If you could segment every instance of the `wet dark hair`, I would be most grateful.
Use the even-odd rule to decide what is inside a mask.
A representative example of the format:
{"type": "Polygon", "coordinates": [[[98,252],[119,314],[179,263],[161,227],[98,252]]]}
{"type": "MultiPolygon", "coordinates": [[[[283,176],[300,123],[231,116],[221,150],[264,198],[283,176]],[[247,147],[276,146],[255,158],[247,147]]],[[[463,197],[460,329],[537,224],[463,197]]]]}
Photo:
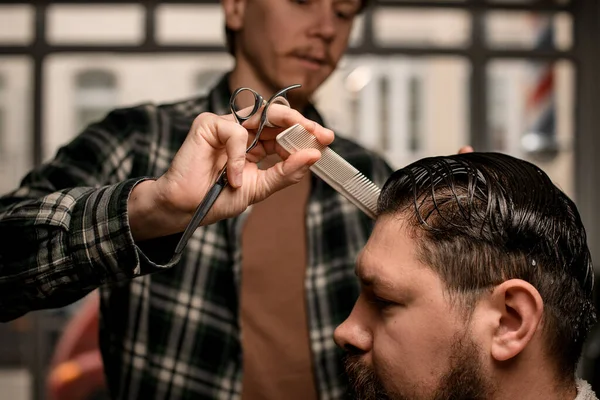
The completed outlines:
{"type": "MultiPolygon", "coordinates": [[[[235,56],[235,31],[229,28],[225,22],[224,30],[225,28],[226,48],[230,55],[235,56]]],[[[359,13],[363,12],[364,10],[369,4],[371,0],[360,0],[360,6],[359,13]]]]}
{"type": "Polygon", "coordinates": [[[496,153],[471,153],[442,157],[425,158],[395,172],[388,180],[383,188],[378,205],[379,215],[397,215],[405,221],[418,239],[418,252],[422,262],[438,273],[452,297],[460,299],[458,303],[471,311],[480,295],[508,279],[517,278],[527,281],[537,289],[544,302],[543,327],[549,357],[555,360],[559,376],[565,379],[573,378],[585,338],[596,319],[592,296],[594,274],[589,250],[586,243],[586,233],[575,204],[559,189],[541,169],[530,163],[510,156],[496,153]]]}

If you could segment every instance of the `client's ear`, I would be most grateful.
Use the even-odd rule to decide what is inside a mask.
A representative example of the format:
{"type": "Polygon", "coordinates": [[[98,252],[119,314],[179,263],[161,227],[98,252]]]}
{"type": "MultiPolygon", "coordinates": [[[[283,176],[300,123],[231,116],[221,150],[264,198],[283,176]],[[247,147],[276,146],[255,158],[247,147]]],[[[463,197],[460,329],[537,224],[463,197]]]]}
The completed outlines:
{"type": "Polygon", "coordinates": [[[245,9],[246,4],[247,0],[221,0],[225,18],[225,23],[228,28],[234,31],[242,29],[243,25],[245,9]]]}
{"type": "Polygon", "coordinates": [[[519,279],[511,279],[497,286],[493,291],[491,297],[492,306],[497,310],[498,319],[494,322],[497,326],[493,335],[491,346],[491,356],[498,361],[505,361],[517,356],[528,344],[538,329],[543,313],[543,301],[537,289],[527,282],[519,279]]]}

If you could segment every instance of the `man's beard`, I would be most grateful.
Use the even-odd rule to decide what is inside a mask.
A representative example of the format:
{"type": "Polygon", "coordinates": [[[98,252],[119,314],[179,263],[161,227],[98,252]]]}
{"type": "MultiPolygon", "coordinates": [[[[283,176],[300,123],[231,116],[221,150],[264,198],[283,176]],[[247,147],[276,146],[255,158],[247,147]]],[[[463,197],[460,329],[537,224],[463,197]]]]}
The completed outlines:
{"type": "Polygon", "coordinates": [[[344,362],[345,369],[349,382],[351,399],[360,400],[385,400],[393,398],[389,396],[372,368],[364,364],[359,355],[350,355],[350,354],[345,357],[344,362]]]}
{"type": "MultiPolygon", "coordinates": [[[[493,387],[484,376],[476,345],[472,340],[463,338],[456,342],[451,351],[448,369],[440,379],[437,388],[428,396],[415,393],[416,385],[403,388],[395,388],[393,392],[386,390],[380,378],[375,373],[372,367],[366,366],[359,355],[348,355],[345,360],[345,366],[351,389],[351,398],[358,400],[472,400],[489,399],[494,392],[493,387]]],[[[397,380],[393,377],[388,377],[392,380],[397,380]]]]}

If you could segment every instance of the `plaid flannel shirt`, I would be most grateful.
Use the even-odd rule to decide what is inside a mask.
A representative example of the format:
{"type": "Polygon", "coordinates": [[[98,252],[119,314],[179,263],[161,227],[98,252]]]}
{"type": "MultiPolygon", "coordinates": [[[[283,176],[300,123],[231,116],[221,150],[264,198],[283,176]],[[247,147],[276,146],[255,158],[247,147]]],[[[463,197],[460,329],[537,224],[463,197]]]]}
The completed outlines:
{"type": "MultiPolygon", "coordinates": [[[[67,305],[101,286],[101,323],[100,342],[111,397],[120,399],[239,399],[241,394],[242,360],[238,307],[241,272],[240,236],[243,216],[198,228],[180,259],[171,259],[180,234],[135,244],[128,224],[127,199],[133,187],[142,179],[159,176],[165,172],[197,115],[206,111],[227,115],[230,92],[226,75],[207,96],[169,105],[146,105],[113,111],[101,122],[93,124],[69,144],[61,148],[53,160],[31,172],[17,190],[0,198],[0,319],[10,320],[32,310],[67,305]]],[[[308,261],[305,282],[310,338],[317,389],[322,400],[344,398],[346,384],[341,363],[341,353],[334,344],[333,331],[350,313],[359,292],[354,270],[355,257],[364,245],[372,228],[373,222],[325,183],[313,176],[307,211],[308,261]]],[[[331,147],[367,176],[381,186],[392,171],[381,158],[338,136],[331,147]]],[[[323,123],[315,109],[310,106],[305,111],[306,117],[323,123]]]]}

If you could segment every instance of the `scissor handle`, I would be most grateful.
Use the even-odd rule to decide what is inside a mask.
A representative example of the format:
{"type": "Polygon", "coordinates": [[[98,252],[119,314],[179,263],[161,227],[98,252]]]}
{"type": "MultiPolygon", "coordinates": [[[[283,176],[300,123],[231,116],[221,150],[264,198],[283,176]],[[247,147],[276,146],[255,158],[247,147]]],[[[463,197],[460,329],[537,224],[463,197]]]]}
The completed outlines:
{"type": "Polygon", "coordinates": [[[276,103],[291,107],[286,97],[286,93],[290,90],[302,86],[299,84],[294,84],[283,89],[274,94],[265,104],[262,112],[258,129],[257,129],[255,138],[246,151],[247,153],[254,148],[257,144],[259,140],[261,134],[265,126],[270,127],[276,127],[268,121],[268,109],[270,105],[276,103]]]}
{"type": "MultiPolygon", "coordinates": [[[[280,95],[272,99],[265,105],[265,109],[272,104],[278,104],[286,106],[291,109],[291,106],[289,102],[285,96],[284,95],[280,95]]],[[[265,120],[264,125],[267,127],[276,127],[276,126],[269,122],[267,113],[265,112],[264,116],[265,120]]]]}
{"type": "Polygon", "coordinates": [[[232,95],[230,99],[230,109],[235,118],[237,123],[241,124],[250,118],[257,113],[260,108],[264,103],[264,99],[259,93],[254,90],[246,87],[242,87],[235,90],[232,95]],[[246,115],[240,115],[237,109],[236,104],[236,100],[240,93],[244,92],[249,91],[254,97],[254,104],[252,110],[246,115]]]}

